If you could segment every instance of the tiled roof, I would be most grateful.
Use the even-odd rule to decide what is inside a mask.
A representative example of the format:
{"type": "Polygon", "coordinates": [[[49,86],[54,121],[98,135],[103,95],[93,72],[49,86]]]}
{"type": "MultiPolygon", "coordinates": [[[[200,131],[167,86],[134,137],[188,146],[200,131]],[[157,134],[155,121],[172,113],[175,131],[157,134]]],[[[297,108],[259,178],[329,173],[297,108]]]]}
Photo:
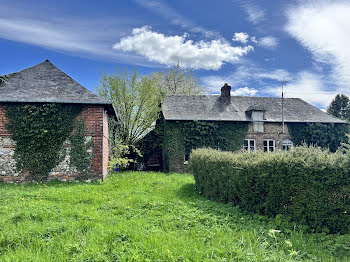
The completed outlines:
{"type": "MultiPolygon", "coordinates": [[[[264,110],[265,121],[272,122],[282,122],[282,111],[281,98],[271,97],[255,97],[231,96],[229,102],[223,101],[221,96],[215,95],[196,95],[191,96],[181,95],[170,95],[165,97],[162,106],[163,113],[166,120],[183,120],[226,121],[253,121],[247,111],[252,110],[264,110]]],[[[322,123],[347,123],[344,121],[336,118],[328,114],[298,98],[284,98],[284,118],[285,122],[299,122],[322,123]]]]}
{"type": "Polygon", "coordinates": [[[39,64],[12,74],[0,86],[0,102],[33,102],[68,103],[91,104],[99,104],[112,106],[112,103],[94,94],[74,80],[54,65],[48,60],[47,60],[39,64]]]}

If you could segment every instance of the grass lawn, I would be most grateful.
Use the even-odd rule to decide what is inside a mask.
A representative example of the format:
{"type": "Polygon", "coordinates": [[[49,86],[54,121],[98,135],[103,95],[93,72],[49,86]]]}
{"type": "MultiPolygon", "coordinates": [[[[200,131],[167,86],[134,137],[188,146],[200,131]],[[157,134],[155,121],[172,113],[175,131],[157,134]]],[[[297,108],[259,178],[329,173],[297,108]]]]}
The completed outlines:
{"type": "Polygon", "coordinates": [[[287,225],[280,219],[273,220],[261,216],[244,213],[237,208],[205,199],[196,193],[192,175],[137,172],[117,173],[101,183],[90,184],[78,183],[60,183],[16,185],[0,184],[0,261],[300,261],[350,261],[350,235],[328,236],[317,234],[306,233],[287,225]]]}

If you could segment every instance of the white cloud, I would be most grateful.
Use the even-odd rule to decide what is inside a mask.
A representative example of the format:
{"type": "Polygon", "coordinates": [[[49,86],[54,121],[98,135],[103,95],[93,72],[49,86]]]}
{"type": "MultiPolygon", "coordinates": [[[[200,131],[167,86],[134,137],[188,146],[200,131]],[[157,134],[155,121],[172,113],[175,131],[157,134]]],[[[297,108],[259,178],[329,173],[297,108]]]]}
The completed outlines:
{"type": "Polygon", "coordinates": [[[272,49],[277,47],[278,45],[278,39],[274,37],[270,36],[265,36],[267,37],[263,37],[258,40],[258,45],[259,45],[265,48],[270,48],[272,49]]]}
{"type": "Polygon", "coordinates": [[[133,0],[137,3],[144,8],[156,14],[164,19],[174,25],[180,26],[181,28],[185,29],[190,32],[199,33],[209,38],[222,38],[221,34],[215,31],[209,30],[195,24],[191,21],[176,11],[165,4],[161,1],[157,0],[133,0]]]}
{"type": "Polygon", "coordinates": [[[313,54],[315,61],[331,66],[332,74],[331,76],[333,84],[343,87],[346,91],[350,84],[350,30],[350,5],[349,1],[319,1],[315,2],[305,1],[298,5],[290,7],[287,12],[288,23],[285,30],[298,41],[302,45],[313,54]]]}
{"type": "Polygon", "coordinates": [[[258,43],[258,40],[257,42],[256,37],[251,37],[250,40],[254,43],[258,43]]]}
{"type": "MultiPolygon", "coordinates": [[[[298,73],[298,74],[295,80],[290,81],[284,88],[285,96],[291,98],[295,97],[300,98],[312,104],[321,108],[326,108],[338,92],[336,91],[329,91],[325,89],[324,82],[320,75],[305,71],[298,73]]],[[[276,96],[281,96],[281,86],[277,86],[272,88],[267,88],[266,92],[276,96]]]]}
{"type": "Polygon", "coordinates": [[[132,22],[124,18],[120,18],[116,19],[112,18],[79,19],[47,11],[40,11],[36,9],[36,11],[27,12],[25,8],[13,8],[9,6],[1,6],[2,13],[0,19],[0,39],[5,39],[13,41],[20,42],[70,54],[76,56],[92,57],[105,60],[116,60],[119,62],[131,62],[138,65],[150,65],[150,63],[140,56],[118,53],[111,48],[114,42],[111,38],[111,34],[116,37],[121,36],[124,30],[132,26],[132,22]]]}
{"type": "Polygon", "coordinates": [[[291,79],[292,76],[291,75],[289,72],[283,69],[278,69],[271,71],[257,72],[256,75],[258,78],[269,79],[278,81],[287,80],[287,81],[291,79]]]}
{"type": "Polygon", "coordinates": [[[257,24],[261,22],[265,19],[265,11],[261,8],[255,5],[248,3],[248,5],[246,2],[243,6],[248,15],[247,20],[254,24],[257,24]]]}
{"type": "Polygon", "coordinates": [[[232,37],[232,41],[240,42],[244,44],[246,44],[248,41],[249,35],[247,33],[241,32],[239,33],[235,33],[233,39],[232,37]]]}
{"type": "Polygon", "coordinates": [[[231,95],[236,96],[253,96],[259,91],[257,90],[252,88],[244,87],[243,88],[239,88],[233,91],[231,91],[231,95]]]}
{"type": "Polygon", "coordinates": [[[191,40],[187,40],[188,36],[187,34],[180,36],[176,35],[172,36],[166,36],[163,34],[152,31],[150,27],[145,26],[141,28],[133,28],[132,35],[121,39],[120,42],[115,44],[113,49],[131,52],[134,52],[147,58],[151,61],[154,61],[166,65],[175,65],[179,62],[186,67],[192,67],[198,69],[206,69],[219,70],[224,63],[236,63],[242,56],[246,55],[253,50],[253,46],[236,47],[232,46],[228,43],[220,40],[212,40],[208,42],[203,41],[195,42],[191,40]]]}
{"type": "Polygon", "coordinates": [[[259,86],[259,90],[264,91],[264,87],[268,84],[264,80],[272,81],[271,80],[275,81],[279,83],[283,80],[290,80],[292,77],[290,73],[284,69],[268,70],[253,64],[243,65],[238,66],[234,72],[228,75],[224,76],[214,75],[202,77],[201,80],[204,86],[212,93],[219,92],[222,85],[227,82],[234,88],[238,86],[242,86],[251,85],[253,81],[259,86]]]}
{"type": "MultiPolygon", "coordinates": [[[[242,96],[253,96],[257,94],[258,90],[257,90],[253,88],[248,88],[247,86],[243,87],[237,88],[237,86],[242,86],[242,82],[236,80],[232,75],[230,76],[220,76],[212,75],[214,76],[209,76],[201,78],[202,84],[206,87],[210,94],[220,94],[221,87],[226,83],[227,83],[232,86],[232,88],[231,95],[242,96]]],[[[243,76],[244,72],[242,75],[243,76]]]]}

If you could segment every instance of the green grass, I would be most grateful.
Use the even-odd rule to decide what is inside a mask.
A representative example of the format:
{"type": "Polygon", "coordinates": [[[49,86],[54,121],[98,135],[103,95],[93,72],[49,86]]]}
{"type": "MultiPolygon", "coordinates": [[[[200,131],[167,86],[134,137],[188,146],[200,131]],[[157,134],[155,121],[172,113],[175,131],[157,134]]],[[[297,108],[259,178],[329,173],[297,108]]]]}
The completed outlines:
{"type": "Polygon", "coordinates": [[[77,183],[61,183],[14,185],[0,183],[0,261],[300,261],[350,261],[350,235],[328,236],[318,234],[304,233],[279,219],[275,220],[242,212],[239,208],[208,200],[196,193],[193,176],[184,174],[175,174],[167,175],[159,173],[128,172],[117,174],[100,183],[91,184],[77,183]],[[282,232],[273,232],[278,228],[282,232]]]}

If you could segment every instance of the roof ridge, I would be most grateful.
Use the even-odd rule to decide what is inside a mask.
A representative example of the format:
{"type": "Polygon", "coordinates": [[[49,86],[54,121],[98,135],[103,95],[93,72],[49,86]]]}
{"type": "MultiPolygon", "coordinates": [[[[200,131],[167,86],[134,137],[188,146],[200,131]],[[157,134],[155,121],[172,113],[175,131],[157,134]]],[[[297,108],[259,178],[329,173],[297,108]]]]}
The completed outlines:
{"type": "Polygon", "coordinates": [[[33,66],[25,68],[13,74],[16,75],[8,79],[4,84],[0,84],[0,90],[1,94],[0,99],[1,102],[41,102],[75,103],[102,104],[111,105],[112,103],[107,99],[97,95],[79,83],[47,59],[47,60],[33,66]]]}

